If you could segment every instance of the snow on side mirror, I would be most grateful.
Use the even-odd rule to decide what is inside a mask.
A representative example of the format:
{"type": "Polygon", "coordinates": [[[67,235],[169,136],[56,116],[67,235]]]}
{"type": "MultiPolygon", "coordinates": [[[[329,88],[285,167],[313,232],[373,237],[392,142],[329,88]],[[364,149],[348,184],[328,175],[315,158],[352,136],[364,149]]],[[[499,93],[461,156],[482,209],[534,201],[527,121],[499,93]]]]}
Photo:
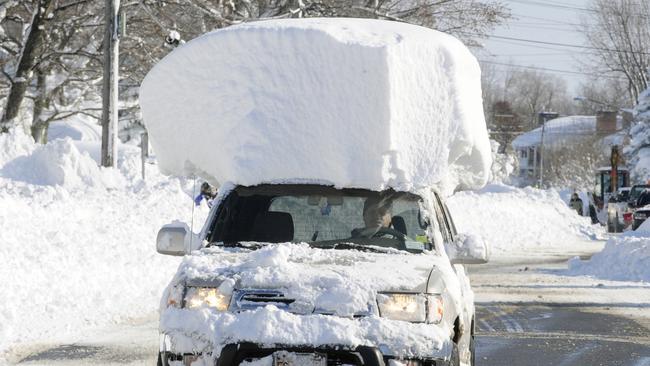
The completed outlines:
{"type": "Polygon", "coordinates": [[[476,235],[460,235],[457,241],[452,245],[447,246],[446,249],[449,257],[452,264],[484,264],[488,262],[489,258],[489,248],[486,242],[480,237],[476,235]]]}
{"type": "Polygon", "coordinates": [[[170,224],[164,225],[158,232],[156,243],[157,252],[161,254],[177,256],[182,256],[190,252],[190,239],[192,234],[190,229],[186,223],[175,221],[170,224]]]}

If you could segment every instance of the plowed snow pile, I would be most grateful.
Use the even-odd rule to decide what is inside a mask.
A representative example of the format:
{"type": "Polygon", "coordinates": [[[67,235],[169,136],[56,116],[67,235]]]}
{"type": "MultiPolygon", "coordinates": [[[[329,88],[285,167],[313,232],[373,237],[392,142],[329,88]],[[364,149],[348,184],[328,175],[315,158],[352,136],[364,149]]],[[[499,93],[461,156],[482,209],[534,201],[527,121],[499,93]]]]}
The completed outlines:
{"type": "MultiPolygon", "coordinates": [[[[127,153],[120,160],[120,170],[104,170],[86,153],[81,153],[72,139],[56,140],[44,146],[35,145],[31,138],[16,130],[11,134],[0,134],[1,153],[0,174],[0,286],[2,290],[0,305],[0,365],[3,361],[2,352],[18,343],[33,341],[55,342],[73,335],[73,343],[88,328],[139,316],[147,316],[154,313],[165,286],[177,267],[178,259],[157,254],[155,250],[155,237],[160,226],[174,219],[190,219],[192,184],[175,178],[162,177],[154,166],[149,166],[147,182],[139,179],[139,154],[127,153]]],[[[80,141],[87,148],[92,145],[87,141],[80,141]]]]}
{"type": "Polygon", "coordinates": [[[430,29],[398,22],[356,19],[311,19],[278,20],[248,23],[209,33],[180,47],[157,64],[144,80],[140,92],[140,102],[151,141],[163,170],[173,174],[210,176],[219,183],[228,181],[251,186],[262,182],[307,180],[333,184],[337,186],[379,189],[390,187],[404,190],[437,184],[446,190],[484,186],[490,169],[491,154],[483,112],[478,62],[461,42],[451,36],[430,29]]]}
{"type": "Polygon", "coordinates": [[[643,224],[637,230],[628,232],[618,237],[612,237],[607,243],[604,249],[600,252],[593,255],[590,260],[583,261],[578,258],[572,259],[569,263],[569,273],[576,275],[587,275],[605,279],[626,281],[635,281],[650,282],[650,219],[643,224]]]}
{"type": "Polygon", "coordinates": [[[578,252],[582,249],[599,249],[603,245],[593,240],[603,233],[601,226],[592,226],[589,218],[578,216],[574,210],[570,209],[556,190],[540,190],[532,188],[517,188],[491,184],[479,192],[458,192],[447,201],[459,231],[482,236],[489,244],[495,260],[504,257],[533,257],[558,253],[567,253],[578,252]]]}

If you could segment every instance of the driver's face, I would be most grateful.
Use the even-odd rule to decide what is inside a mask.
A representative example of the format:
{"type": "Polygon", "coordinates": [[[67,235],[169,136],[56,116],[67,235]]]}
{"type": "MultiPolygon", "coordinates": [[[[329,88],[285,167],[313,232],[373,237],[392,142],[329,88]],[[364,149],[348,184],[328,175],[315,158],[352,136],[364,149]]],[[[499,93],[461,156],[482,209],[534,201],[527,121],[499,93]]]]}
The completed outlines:
{"type": "Polygon", "coordinates": [[[382,226],[387,228],[390,227],[392,220],[392,216],[390,212],[388,211],[381,217],[382,226]]]}

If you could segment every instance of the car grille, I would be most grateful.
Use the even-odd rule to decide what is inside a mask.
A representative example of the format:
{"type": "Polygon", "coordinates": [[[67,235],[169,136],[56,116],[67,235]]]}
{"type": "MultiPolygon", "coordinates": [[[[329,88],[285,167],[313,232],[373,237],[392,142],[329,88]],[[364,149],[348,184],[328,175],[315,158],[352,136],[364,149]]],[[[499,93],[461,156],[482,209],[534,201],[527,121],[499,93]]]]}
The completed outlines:
{"type": "Polygon", "coordinates": [[[280,291],[274,290],[246,289],[241,290],[236,290],[233,296],[233,300],[231,304],[231,311],[238,311],[251,310],[269,305],[273,305],[281,309],[290,310],[290,305],[294,303],[295,299],[285,297],[284,293],[280,291]]]}

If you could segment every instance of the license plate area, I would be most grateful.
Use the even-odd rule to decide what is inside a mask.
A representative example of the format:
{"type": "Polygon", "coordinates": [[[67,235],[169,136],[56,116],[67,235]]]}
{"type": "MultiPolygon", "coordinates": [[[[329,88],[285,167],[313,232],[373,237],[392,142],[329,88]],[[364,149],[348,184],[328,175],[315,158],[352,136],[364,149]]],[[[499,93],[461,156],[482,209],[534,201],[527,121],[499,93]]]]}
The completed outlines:
{"type": "Polygon", "coordinates": [[[273,353],[273,366],[327,366],[327,358],[325,354],[315,353],[297,353],[285,351],[280,351],[273,353]]]}

